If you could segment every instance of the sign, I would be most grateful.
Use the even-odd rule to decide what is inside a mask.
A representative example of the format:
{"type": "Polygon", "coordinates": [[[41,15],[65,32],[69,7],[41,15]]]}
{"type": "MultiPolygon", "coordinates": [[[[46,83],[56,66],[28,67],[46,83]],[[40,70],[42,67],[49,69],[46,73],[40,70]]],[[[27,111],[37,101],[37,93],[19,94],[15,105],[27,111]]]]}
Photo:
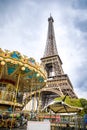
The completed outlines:
{"type": "Polygon", "coordinates": [[[28,121],[27,126],[27,130],[50,130],[50,122],[48,121],[28,121]]]}

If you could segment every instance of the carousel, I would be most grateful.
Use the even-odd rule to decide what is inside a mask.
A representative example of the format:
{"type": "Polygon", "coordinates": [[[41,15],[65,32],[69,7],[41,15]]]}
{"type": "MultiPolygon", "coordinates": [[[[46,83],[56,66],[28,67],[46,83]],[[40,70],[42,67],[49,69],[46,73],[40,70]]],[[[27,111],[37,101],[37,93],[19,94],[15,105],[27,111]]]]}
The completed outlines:
{"type": "MultiPolygon", "coordinates": [[[[4,118],[8,119],[6,117],[8,114],[9,113],[11,114],[16,112],[17,114],[17,111],[21,111],[26,104],[31,98],[31,96],[35,94],[37,92],[38,95],[40,95],[40,92],[42,88],[46,85],[46,73],[42,66],[37,63],[34,58],[28,58],[27,56],[23,55],[22,56],[19,52],[15,51],[9,52],[11,51],[5,50],[0,49],[0,121],[5,120],[4,118]]],[[[37,109],[39,110],[40,106],[39,105],[37,109]]],[[[7,121],[5,125],[4,123],[4,126],[7,125],[7,121]]],[[[40,101],[39,99],[38,101],[40,101]]]]}

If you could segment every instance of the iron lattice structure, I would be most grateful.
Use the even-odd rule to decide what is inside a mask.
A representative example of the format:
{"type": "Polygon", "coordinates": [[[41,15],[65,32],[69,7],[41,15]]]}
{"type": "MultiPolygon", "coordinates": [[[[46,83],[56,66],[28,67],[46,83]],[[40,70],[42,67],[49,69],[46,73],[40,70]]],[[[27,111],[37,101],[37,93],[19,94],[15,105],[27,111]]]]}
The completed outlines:
{"type": "Polygon", "coordinates": [[[44,55],[42,59],[41,57],[41,63],[45,69],[47,73],[47,83],[46,87],[42,90],[42,106],[46,105],[52,100],[56,97],[58,97],[66,95],[70,96],[72,98],[77,98],[76,94],[75,93],[71,82],[67,74],[64,74],[64,72],[62,66],[62,62],[58,54],[56,43],[54,29],[53,23],[54,21],[51,15],[49,19],[48,17],[48,32],[46,45],[44,55]]]}

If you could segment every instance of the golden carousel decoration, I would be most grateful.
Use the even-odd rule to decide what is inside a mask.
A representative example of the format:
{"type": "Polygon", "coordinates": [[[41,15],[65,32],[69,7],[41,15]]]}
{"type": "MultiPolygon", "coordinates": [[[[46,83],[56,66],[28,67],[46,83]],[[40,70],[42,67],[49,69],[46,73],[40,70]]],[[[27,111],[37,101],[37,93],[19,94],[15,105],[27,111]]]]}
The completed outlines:
{"type": "Polygon", "coordinates": [[[0,49],[0,112],[3,111],[14,111],[18,109],[16,108],[24,108],[22,107],[26,104],[25,101],[26,97],[28,98],[28,97],[31,92],[31,95],[37,91],[39,93],[41,89],[45,86],[46,82],[46,73],[42,67],[32,58],[28,58],[28,57],[24,55],[22,56],[19,52],[15,51],[9,52],[11,51],[5,50],[0,49]],[[28,95],[27,96],[24,98],[24,95],[28,95]]]}

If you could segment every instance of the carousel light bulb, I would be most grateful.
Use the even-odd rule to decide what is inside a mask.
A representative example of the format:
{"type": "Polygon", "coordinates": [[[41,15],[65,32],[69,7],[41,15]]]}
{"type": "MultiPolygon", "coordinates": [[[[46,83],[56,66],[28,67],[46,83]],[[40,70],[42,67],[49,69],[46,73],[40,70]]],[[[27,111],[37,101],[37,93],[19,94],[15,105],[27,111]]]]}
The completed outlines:
{"type": "Polygon", "coordinates": [[[3,61],[1,61],[1,65],[3,65],[4,67],[5,63],[4,61],[3,61]]]}
{"type": "Polygon", "coordinates": [[[44,82],[47,82],[47,80],[44,80],[44,82]]]}
{"type": "Polygon", "coordinates": [[[37,77],[39,77],[39,73],[37,73],[37,77]]]}
{"type": "Polygon", "coordinates": [[[25,69],[25,67],[23,67],[20,69],[24,71],[25,69]]]}

